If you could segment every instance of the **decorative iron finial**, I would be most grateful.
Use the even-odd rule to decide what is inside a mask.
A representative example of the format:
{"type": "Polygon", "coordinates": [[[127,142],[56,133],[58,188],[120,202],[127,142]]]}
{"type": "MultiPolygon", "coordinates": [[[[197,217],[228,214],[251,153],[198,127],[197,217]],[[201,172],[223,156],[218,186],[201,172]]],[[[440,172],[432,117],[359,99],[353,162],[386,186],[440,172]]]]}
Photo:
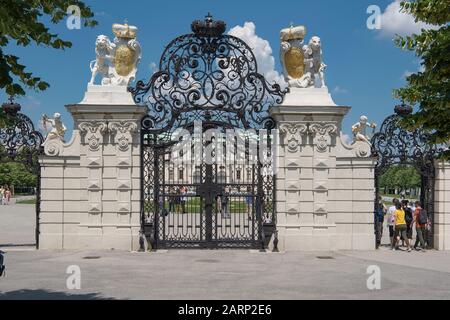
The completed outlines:
{"type": "Polygon", "coordinates": [[[201,37],[219,37],[225,32],[226,28],[226,23],[223,21],[214,21],[211,13],[208,13],[204,21],[196,20],[192,22],[191,28],[195,35],[201,37]]]}
{"type": "Polygon", "coordinates": [[[394,110],[396,114],[402,117],[405,117],[409,115],[413,112],[413,108],[410,106],[403,103],[402,104],[395,106],[394,110]]]}
{"type": "Polygon", "coordinates": [[[213,17],[209,11],[206,17],[205,15],[205,21],[208,23],[212,23],[213,21],[213,17]]]}
{"type": "Polygon", "coordinates": [[[8,115],[14,115],[18,113],[21,109],[21,108],[20,104],[14,102],[14,97],[11,95],[8,99],[9,102],[3,103],[2,106],[3,111],[8,115]]]}

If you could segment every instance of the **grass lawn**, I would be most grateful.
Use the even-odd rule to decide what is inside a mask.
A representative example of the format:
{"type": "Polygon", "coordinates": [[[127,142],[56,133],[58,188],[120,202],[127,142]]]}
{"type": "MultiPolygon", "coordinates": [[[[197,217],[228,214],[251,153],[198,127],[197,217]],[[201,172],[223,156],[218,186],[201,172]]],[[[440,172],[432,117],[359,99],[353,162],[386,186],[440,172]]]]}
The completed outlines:
{"type": "MultiPolygon", "coordinates": [[[[245,203],[240,201],[230,201],[228,204],[228,211],[232,213],[235,212],[247,212],[247,207],[245,203]]],[[[199,198],[194,200],[189,200],[186,205],[186,213],[198,213],[201,211],[200,208],[200,202],[199,198]]],[[[169,205],[170,204],[166,203],[165,207],[168,211],[169,207],[169,205]]],[[[177,205],[176,208],[180,208],[177,210],[181,210],[181,205],[177,205]]],[[[215,204],[213,204],[213,205],[215,209],[215,204]]]]}
{"type": "Polygon", "coordinates": [[[27,200],[17,201],[16,204],[22,204],[31,205],[35,205],[36,203],[36,199],[31,199],[27,200]]]}
{"type": "MultiPolygon", "coordinates": [[[[244,198],[239,201],[231,200],[228,203],[228,212],[232,214],[235,213],[247,213],[247,206],[244,198]]],[[[186,213],[199,213],[202,211],[201,208],[200,198],[192,198],[187,201],[186,208],[186,213]]],[[[167,200],[164,206],[166,210],[169,210],[169,204],[167,200]]],[[[147,203],[146,210],[150,210],[148,208],[152,208],[154,205],[147,203]]],[[[175,211],[180,212],[181,210],[181,205],[176,205],[177,210],[175,211]]],[[[217,211],[215,202],[213,205],[213,212],[217,211]]]]}
{"type": "MultiPolygon", "coordinates": [[[[400,199],[401,197],[400,195],[392,194],[380,194],[380,196],[384,197],[395,198],[400,199]]],[[[406,199],[410,200],[410,201],[414,200],[418,200],[418,197],[416,196],[410,196],[406,195],[406,199]]]]}

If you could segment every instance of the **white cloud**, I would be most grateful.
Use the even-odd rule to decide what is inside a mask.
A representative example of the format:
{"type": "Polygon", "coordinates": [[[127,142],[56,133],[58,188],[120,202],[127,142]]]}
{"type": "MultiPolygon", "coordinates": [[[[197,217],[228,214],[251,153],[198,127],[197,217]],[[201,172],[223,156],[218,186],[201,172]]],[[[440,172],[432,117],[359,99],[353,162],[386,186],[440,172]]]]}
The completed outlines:
{"type": "Polygon", "coordinates": [[[420,60],[417,60],[413,62],[417,67],[417,70],[415,71],[406,70],[403,74],[401,78],[403,80],[404,80],[409,76],[415,73],[419,72],[423,72],[425,71],[425,67],[421,64],[420,60]]]}
{"type": "Polygon", "coordinates": [[[345,144],[350,145],[353,143],[353,138],[349,135],[343,132],[342,132],[341,136],[342,140],[345,144]]]}
{"type": "Polygon", "coordinates": [[[37,128],[39,132],[44,133],[44,135],[48,135],[47,134],[49,131],[49,127],[43,123],[42,119],[39,119],[37,128]]]}
{"type": "Polygon", "coordinates": [[[339,94],[339,93],[343,94],[348,93],[348,90],[339,86],[336,86],[333,90],[333,92],[339,94]]]}
{"type": "Polygon", "coordinates": [[[153,75],[155,73],[158,71],[158,66],[155,62],[151,62],[149,66],[150,69],[153,75]]]}
{"type": "Polygon", "coordinates": [[[425,72],[425,66],[424,65],[419,63],[419,72],[425,72]]]}
{"type": "Polygon", "coordinates": [[[263,74],[268,82],[271,83],[275,82],[283,86],[286,86],[283,75],[282,75],[277,71],[275,69],[275,60],[273,56],[273,52],[271,47],[268,41],[259,37],[256,33],[256,25],[252,22],[245,22],[243,26],[236,26],[231,29],[228,34],[239,38],[248,44],[253,51],[257,61],[258,65],[259,73],[263,74]]]}
{"type": "Polygon", "coordinates": [[[36,97],[32,95],[27,95],[21,102],[22,105],[24,109],[28,110],[32,110],[37,108],[41,106],[42,102],[36,97]]]}
{"type": "Polygon", "coordinates": [[[407,70],[403,73],[403,74],[401,78],[402,79],[404,80],[405,79],[414,73],[414,72],[407,70]]]}
{"type": "Polygon", "coordinates": [[[435,26],[429,25],[422,22],[415,22],[413,16],[407,13],[401,12],[400,4],[402,0],[395,0],[389,4],[381,16],[381,35],[386,36],[392,36],[396,34],[403,35],[409,35],[415,33],[419,33],[423,28],[426,29],[438,28],[435,26]]]}

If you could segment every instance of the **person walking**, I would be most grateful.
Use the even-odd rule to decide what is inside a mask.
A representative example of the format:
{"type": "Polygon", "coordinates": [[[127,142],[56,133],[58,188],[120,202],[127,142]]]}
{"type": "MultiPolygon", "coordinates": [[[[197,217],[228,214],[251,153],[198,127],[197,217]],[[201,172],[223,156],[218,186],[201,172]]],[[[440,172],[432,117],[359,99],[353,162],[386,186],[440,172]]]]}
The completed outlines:
{"type": "Polygon", "coordinates": [[[382,234],[383,236],[383,231],[384,217],[386,213],[386,208],[383,202],[382,201],[382,197],[379,197],[379,201],[377,207],[377,211],[375,214],[375,223],[376,243],[376,249],[378,249],[381,244],[382,234]]]}
{"type": "Polygon", "coordinates": [[[176,204],[175,206],[176,200],[176,195],[175,191],[173,187],[170,187],[169,190],[169,213],[174,214],[176,210],[176,204]]]}
{"type": "Polygon", "coordinates": [[[186,212],[187,194],[188,193],[186,185],[181,188],[181,204],[182,214],[185,214],[186,212]]]}
{"type": "Polygon", "coordinates": [[[232,217],[228,211],[229,194],[229,190],[227,186],[226,188],[225,186],[223,194],[221,197],[221,206],[222,214],[225,219],[228,219],[232,217]]]}
{"type": "Polygon", "coordinates": [[[216,208],[215,212],[217,212],[221,214],[223,214],[222,209],[222,196],[220,195],[216,195],[215,200],[216,208]]]}
{"type": "Polygon", "coordinates": [[[6,268],[4,264],[4,253],[6,253],[0,250],[0,276],[1,278],[4,274],[6,268]]]}
{"type": "Polygon", "coordinates": [[[397,204],[399,200],[395,198],[392,201],[392,205],[388,208],[386,216],[387,224],[389,231],[390,242],[391,248],[394,248],[394,243],[395,223],[395,219],[394,214],[396,210],[396,204],[397,204]]]}
{"type": "Polygon", "coordinates": [[[9,205],[11,197],[11,192],[9,188],[10,187],[6,187],[5,191],[4,192],[4,197],[3,195],[4,203],[5,205],[9,205]]]}
{"type": "Polygon", "coordinates": [[[398,247],[398,241],[399,243],[401,237],[406,240],[407,250],[408,252],[412,252],[411,251],[410,243],[406,234],[407,228],[407,224],[405,218],[405,212],[402,207],[402,204],[399,202],[397,202],[396,207],[396,209],[394,213],[395,224],[395,228],[394,243],[392,250],[394,250],[395,251],[398,247]]]}
{"type": "Polygon", "coordinates": [[[4,196],[5,190],[3,186],[1,186],[0,191],[0,201],[1,205],[4,205],[4,196]]]}
{"type": "Polygon", "coordinates": [[[253,198],[252,196],[250,187],[248,187],[247,190],[248,194],[246,196],[246,202],[247,210],[248,220],[252,220],[252,216],[253,202],[253,198]]]}
{"type": "Polygon", "coordinates": [[[410,243],[412,243],[413,231],[413,221],[414,223],[413,213],[412,209],[409,206],[409,201],[407,200],[402,200],[402,206],[405,213],[405,219],[407,226],[407,232],[406,230],[407,239],[408,239],[410,243]]]}
{"type": "Polygon", "coordinates": [[[416,240],[414,245],[414,249],[417,250],[417,247],[420,242],[421,248],[422,250],[426,250],[425,241],[426,225],[427,227],[428,218],[426,213],[422,208],[420,201],[416,201],[415,206],[416,208],[414,212],[414,221],[416,228],[416,240]]]}
{"type": "Polygon", "coordinates": [[[174,190],[175,196],[174,194],[175,207],[175,211],[178,215],[179,214],[181,210],[180,211],[181,205],[181,187],[179,187],[174,190]]]}
{"type": "Polygon", "coordinates": [[[428,221],[426,225],[424,238],[426,245],[428,248],[432,248],[433,244],[432,243],[432,234],[433,224],[431,218],[428,218],[428,221]]]}

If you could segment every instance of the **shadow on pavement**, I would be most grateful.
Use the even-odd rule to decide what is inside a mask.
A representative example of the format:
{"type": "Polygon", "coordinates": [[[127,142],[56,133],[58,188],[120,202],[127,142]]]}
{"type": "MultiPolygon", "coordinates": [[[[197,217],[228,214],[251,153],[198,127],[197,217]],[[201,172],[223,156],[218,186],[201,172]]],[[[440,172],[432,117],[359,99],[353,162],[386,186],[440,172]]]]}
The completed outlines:
{"type": "Polygon", "coordinates": [[[99,293],[74,294],[70,294],[65,292],[57,292],[40,289],[36,290],[20,290],[8,292],[0,292],[0,300],[116,300],[113,298],[102,297],[99,293]]]}
{"type": "Polygon", "coordinates": [[[8,243],[4,244],[0,244],[0,248],[19,247],[36,247],[36,244],[35,243],[25,244],[17,244],[11,243],[8,243]]]}

